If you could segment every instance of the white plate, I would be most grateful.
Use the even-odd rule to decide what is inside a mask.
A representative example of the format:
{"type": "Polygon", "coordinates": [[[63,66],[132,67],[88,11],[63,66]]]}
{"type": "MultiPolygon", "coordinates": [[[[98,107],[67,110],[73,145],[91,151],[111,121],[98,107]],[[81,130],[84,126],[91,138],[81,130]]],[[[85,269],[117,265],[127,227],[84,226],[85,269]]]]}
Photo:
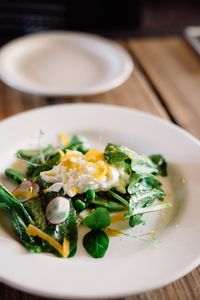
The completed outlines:
{"type": "Polygon", "coordinates": [[[143,292],[150,289],[157,288],[175,280],[190,271],[199,264],[200,254],[200,218],[199,189],[200,167],[200,143],[188,133],[166,121],[142,112],[126,108],[104,105],[78,104],[71,105],[59,105],[42,108],[19,114],[0,123],[1,149],[0,164],[2,172],[14,160],[13,155],[17,149],[35,144],[37,146],[37,138],[40,128],[46,133],[43,140],[44,144],[52,141],[60,131],[66,131],[70,133],[81,133],[86,135],[94,146],[103,147],[107,141],[124,144],[139,152],[148,154],[153,153],[162,153],[169,163],[169,178],[166,183],[167,199],[173,202],[173,208],[159,212],[148,214],[146,218],[146,225],[131,229],[135,235],[155,230],[157,238],[155,242],[150,235],[145,236],[146,242],[125,236],[121,236],[111,238],[109,250],[103,259],[92,259],[81,246],[81,237],[80,235],[77,255],[70,259],[61,259],[45,254],[30,254],[16,241],[10,236],[5,227],[1,225],[0,238],[0,277],[1,281],[21,290],[51,297],[62,298],[75,298],[120,297],[143,292]],[[182,183],[184,177],[185,184],[182,183]]]}
{"type": "Polygon", "coordinates": [[[121,84],[128,78],[132,71],[133,67],[133,63],[131,58],[124,48],[117,44],[109,40],[91,34],[56,31],[54,32],[37,33],[14,40],[3,47],[0,52],[0,78],[9,85],[19,90],[30,93],[51,96],[78,95],[86,95],[100,93],[115,88],[121,84]]]}

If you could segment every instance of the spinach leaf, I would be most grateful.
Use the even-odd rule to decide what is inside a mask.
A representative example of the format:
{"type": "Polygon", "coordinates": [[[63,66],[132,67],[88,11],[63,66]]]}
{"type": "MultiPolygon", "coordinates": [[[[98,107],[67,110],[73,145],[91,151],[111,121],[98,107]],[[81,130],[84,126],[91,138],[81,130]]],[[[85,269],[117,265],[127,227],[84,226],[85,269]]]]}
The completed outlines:
{"type": "Polygon", "coordinates": [[[111,222],[110,216],[107,209],[102,207],[98,207],[100,208],[97,208],[91,213],[83,220],[83,224],[92,229],[98,229],[105,228],[109,226],[111,222]]]}
{"type": "Polygon", "coordinates": [[[18,184],[22,183],[25,179],[24,175],[20,172],[12,168],[8,168],[5,170],[5,174],[7,178],[13,182],[13,183],[18,184]]]}
{"type": "Polygon", "coordinates": [[[131,152],[129,149],[123,146],[114,144],[108,143],[104,151],[104,155],[106,160],[111,164],[112,164],[119,162],[124,161],[130,158],[131,152]]]}
{"type": "Polygon", "coordinates": [[[132,228],[133,227],[139,224],[143,223],[142,218],[142,214],[138,215],[132,215],[134,211],[137,208],[151,206],[156,199],[160,199],[161,200],[164,196],[165,194],[161,187],[161,184],[154,175],[150,174],[141,174],[133,172],[131,178],[130,183],[128,187],[128,191],[131,196],[129,206],[129,214],[131,214],[131,216],[129,220],[129,224],[132,228]]]}
{"type": "Polygon", "coordinates": [[[14,231],[16,232],[18,236],[21,241],[26,240],[30,242],[30,238],[31,239],[33,238],[28,236],[30,235],[27,235],[26,230],[26,226],[25,224],[19,215],[16,211],[12,211],[11,213],[12,219],[12,223],[14,231]]]}
{"type": "Polygon", "coordinates": [[[63,224],[58,225],[59,230],[62,237],[62,238],[66,237],[70,243],[70,252],[69,257],[71,257],[75,255],[77,248],[78,231],[77,227],[76,218],[76,213],[75,209],[71,206],[69,215],[68,217],[63,224]]]}
{"type": "Polygon", "coordinates": [[[10,207],[5,203],[0,203],[0,209],[6,210],[9,211],[10,209],[10,207]]]}
{"type": "Polygon", "coordinates": [[[35,223],[35,226],[39,228],[44,231],[46,229],[47,225],[46,220],[42,207],[42,202],[40,198],[33,198],[28,200],[23,203],[24,206],[32,217],[35,223]]]}
{"type": "Polygon", "coordinates": [[[136,154],[133,158],[131,164],[132,171],[133,171],[140,174],[148,174],[157,173],[157,168],[156,166],[151,159],[143,155],[136,154]]]}
{"type": "Polygon", "coordinates": [[[142,190],[144,191],[149,190],[156,188],[160,188],[161,184],[154,175],[150,174],[149,175],[145,174],[146,175],[136,173],[132,173],[131,179],[129,185],[127,189],[129,194],[134,194],[142,190]]]}
{"type": "MultiPolygon", "coordinates": [[[[40,187],[41,190],[44,190],[48,188],[51,184],[52,183],[48,183],[40,176],[38,176],[35,180],[36,182],[37,180],[37,183],[40,187]]],[[[34,182],[34,178],[32,179],[34,182]]]]}
{"type": "Polygon", "coordinates": [[[0,206],[6,208],[11,211],[15,211],[16,210],[19,214],[24,222],[27,224],[32,224],[34,223],[31,217],[28,213],[24,207],[19,201],[19,200],[12,195],[1,183],[0,185],[0,206]]]}
{"type": "Polygon", "coordinates": [[[149,157],[151,160],[156,166],[157,170],[157,174],[163,176],[167,176],[167,165],[166,161],[163,156],[159,154],[154,154],[156,155],[150,155],[149,157]]]}
{"type": "Polygon", "coordinates": [[[14,230],[21,242],[27,249],[29,251],[33,253],[40,253],[42,250],[41,246],[36,244],[34,237],[29,236],[26,232],[26,226],[25,224],[19,215],[16,211],[12,211],[11,213],[12,219],[12,225],[14,230]]]}
{"type": "Polygon", "coordinates": [[[108,248],[109,243],[109,239],[105,232],[99,229],[94,229],[96,230],[92,230],[85,235],[83,239],[83,245],[89,254],[95,258],[102,258],[105,254],[108,248]]]}
{"type": "Polygon", "coordinates": [[[148,156],[150,157],[143,156],[145,155],[140,155],[136,154],[133,158],[131,163],[131,167],[134,172],[141,174],[152,174],[164,176],[167,176],[167,164],[163,156],[159,154],[153,155],[148,156]]]}
{"type": "MultiPolygon", "coordinates": [[[[66,237],[70,244],[70,252],[68,256],[69,257],[71,257],[75,255],[77,247],[78,232],[77,228],[76,217],[76,213],[75,209],[71,206],[69,215],[67,219],[66,219],[64,223],[57,225],[50,224],[46,227],[45,232],[46,233],[52,237],[61,244],[63,244],[64,237],[66,237]]],[[[42,239],[42,251],[48,252],[60,257],[61,256],[59,252],[54,248],[46,241],[42,239]]]]}
{"type": "MultiPolygon", "coordinates": [[[[57,241],[62,244],[63,242],[63,236],[61,234],[59,229],[59,225],[48,224],[48,225],[44,231],[46,233],[56,240],[57,241]]],[[[47,241],[40,238],[37,238],[40,240],[42,249],[42,252],[52,253],[54,255],[61,257],[61,255],[54,247],[50,245],[47,241]]]]}

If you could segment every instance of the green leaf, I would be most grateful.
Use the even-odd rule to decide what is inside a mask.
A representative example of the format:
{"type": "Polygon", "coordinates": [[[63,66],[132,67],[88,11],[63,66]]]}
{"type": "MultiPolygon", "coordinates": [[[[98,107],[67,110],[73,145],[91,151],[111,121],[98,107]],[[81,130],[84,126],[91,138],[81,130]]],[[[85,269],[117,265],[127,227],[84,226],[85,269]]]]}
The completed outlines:
{"type": "MultiPolygon", "coordinates": [[[[44,190],[48,188],[51,184],[52,183],[48,183],[40,176],[39,175],[36,179],[37,183],[40,187],[41,190],[44,190]]],[[[33,180],[34,182],[34,179],[33,180]]]]}
{"type": "Polygon", "coordinates": [[[33,198],[28,200],[23,203],[24,206],[32,217],[35,223],[35,226],[40,228],[40,229],[44,231],[46,229],[47,225],[45,216],[43,211],[42,204],[42,200],[39,198],[33,198]]]}
{"type": "Polygon", "coordinates": [[[131,215],[129,221],[129,226],[131,227],[135,227],[135,226],[140,224],[144,224],[144,221],[142,219],[142,214],[137,214],[139,215],[131,215]]]}
{"type": "Polygon", "coordinates": [[[40,172],[47,171],[53,168],[53,166],[57,165],[60,161],[61,155],[59,152],[55,152],[55,153],[47,156],[49,157],[44,156],[45,160],[45,163],[37,165],[30,165],[27,171],[27,175],[29,178],[38,177],[39,174],[40,176],[40,172]]]}
{"type": "Polygon", "coordinates": [[[62,236],[62,238],[66,237],[70,243],[70,252],[69,257],[71,257],[75,255],[77,248],[78,231],[77,226],[76,217],[76,213],[75,209],[71,206],[69,215],[68,217],[63,224],[58,225],[60,233],[62,236]]]}
{"type": "Polygon", "coordinates": [[[56,152],[58,153],[56,153],[52,155],[47,159],[45,163],[38,165],[30,165],[27,171],[27,176],[30,178],[36,177],[41,174],[40,173],[40,172],[47,171],[53,168],[53,166],[57,165],[60,161],[60,157],[61,157],[60,153],[56,152]]]}
{"type": "Polygon", "coordinates": [[[41,164],[43,165],[35,166],[30,165],[28,168],[27,173],[27,177],[31,179],[38,176],[39,174],[40,176],[40,172],[47,171],[51,169],[52,167],[46,164],[41,164]]]}
{"type": "Polygon", "coordinates": [[[139,191],[143,191],[150,190],[156,188],[160,188],[161,184],[154,175],[150,174],[148,175],[144,174],[146,175],[136,173],[132,173],[131,179],[127,190],[129,194],[134,194],[138,192],[139,191]]]}
{"type": "Polygon", "coordinates": [[[9,211],[10,209],[10,207],[5,203],[0,203],[0,209],[6,210],[9,211]]]}
{"type": "Polygon", "coordinates": [[[33,149],[29,150],[23,149],[18,150],[16,154],[15,155],[17,158],[22,159],[29,161],[31,161],[31,163],[35,163],[36,164],[41,163],[41,156],[45,156],[49,155],[54,151],[54,147],[52,145],[48,145],[48,146],[39,150],[33,149]]]}
{"type": "Polygon", "coordinates": [[[25,224],[19,215],[16,211],[12,211],[11,213],[12,219],[12,223],[14,231],[16,232],[18,236],[21,241],[26,239],[26,240],[30,241],[30,238],[28,234],[27,236],[26,230],[26,226],[25,224]]]}
{"type": "Polygon", "coordinates": [[[83,245],[89,254],[95,258],[102,258],[105,254],[108,248],[109,244],[109,239],[105,232],[99,229],[97,229],[89,232],[84,236],[83,241],[83,245]]]}
{"type": "Polygon", "coordinates": [[[42,247],[39,245],[35,244],[35,245],[30,243],[25,240],[23,241],[21,241],[24,246],[29,252],[34,253],[41,253],[42,251],[42,247]]]}
{"type": "Polygon", "coordinates": [[[22,244],[26,247],[29,252],[36,253],[40,253],[42,250],[41,246],[39,245],[35,242],[35,238],[30,236],[26,233],[26,226],[25,224],[19,215],[16,211],[12,211],[11,213],[12,219],[12,225],[14,230],[22,244]]]}
{"type": "Polygon", "coordinates": [[[83,154],[85,153],[91,148],[87,141],[87,140],[84,136],[80,135],[73,135],[71,138],[69,145],[65,146],[63,149],[65,152],[68,149],[72,150],[76,150],[82,152],[83,154]]]}
{"type": "Polygon", "coordinates": [[[56,152],[54,153],[47,158],[46,159],[46,164],[51,167],[55,166],[56,165],[60,162],[61,156],[60,152],[56,152]]]}
{"type": "MultiPolygon", "coordinates": [[[[64,237],[66,237],[70,244],[70,252],[68,257],[72,257],[76,254],[77,246],[78,232],[76,220],[76,213],[75,209],[71,206],[69,215],[65,222],[59,225],[57,225],[49,224],[45,230],[45,232],[56,240],[61,244],[63,244],[64,237]]],[[[42,250],[46,252],[48,252],[60,257],[60,255],[58,251],[54,248],[46,241],[42,240],[42,250]]]]}
{"type": "Polygon", "coordinates": [[[69,147],[73,145],[76,145],[82,143],[87,143],[87,140],[85,136],[76,134],[71,137],[69,147]]]}
{"type": "Polygon", "coordinates": [[[13,182],[13,183],[18,184],[22,183],[25,179],[24,175],[20,172],[12,168],[8,168],[5,170],[5,174],[7,178],[13,182]]]}
{"type": "Polygon", "coordinates": [[[11,211],[15,211],[16,210],[22,218],[23,221],[27,224],[32,224],[34,223],[31,217],[28,213],[24,207],[19,201],[19,200],[12,195],[1,183],[0,186],[0,206],[6,208],[7,208],[11,211]]]}
{"type": "Polygon", "coordinates": [[[133,172],[131,176],[129,184],[127,188],[127,190],[129,194],[133,194],[138,191],[138,187],[139,183],[143,177],[143,175],[133,172]]]}
{"type": "Polygon", "coordinates": [[[132,171],[133,171],[140,174],[150,174],[157,173],[157,168],[156,166],[151,159],[143,155],[140,155],[136,154],[133,158],[131,164],[132,171]]]}
{"type": "Polygon", "coordinates": [[[16,156],[19,158],[27,159],[28,160],[39,154],[39,151],[37,150],[27,150],[21,149],[17,151],[16,156]]]}
{"type": "Polygon", "coordinates": [[[140,155],[136,154],[133,158],[131,164],[132,170],[137,173],[142,174],[154,174],[163,176],[167,176],[167,164],[163,156],[159,154],[153,155],[148,156],[150,157],[143,156],[145,155],[140,155]]]}
{"type": "Polygon", "coordinates": [[[132,158],[133,153],[127,148],[123,146],[109,143],[106,147],[104,151],[104,155],[106,160],[111,164],[118,163],[116,162],[121,162],[126,160],[132,158]]]}
{"type": "Polygon", "coordinates": [[[167,176],[167,165],[166,161],[163,156],[159,154],[154,154],[156,155],[150,155],[149,157],[156,166],[157,170],[157,174],[163,176],[167,176]]]}
{"type": "MultiPolygon", "coordinates": [[[[52,168],[55,163],[55,159],[56,160],[58,164],[58,156],[60,156],[60,153],[51,145],[46,146],[48,147],[42,148],[39,152],[38,150],[37,154],[27,161],[30,163],[27,171],[27,175],[30,179],[31,178],[35,176],[38,176],[40,172],[44,171],[49,170],[52,168]]],[[[19,154],[16,155],[20,158],[19,154]]]]}
{"type": "Polygon", "coordinates": [[[102,207],[98,207],[100,208],[97,208],[91,213],[83,220],[83,224],[92,229],[98,229],[105,228],[109,226],[111,222],[110,216],[107,209],[102,207]]]}
{"type": "Polygon", "coordinates": [[[133,210],[134,209],[140,207],[144,207],[152,205],[155,200],[163,198],[165,195],[164,191],[161,189],[151,189],[153,190],[149,190],[139,191],[131,196],[129,208],[130,214],[132,214],[133,210]]]}

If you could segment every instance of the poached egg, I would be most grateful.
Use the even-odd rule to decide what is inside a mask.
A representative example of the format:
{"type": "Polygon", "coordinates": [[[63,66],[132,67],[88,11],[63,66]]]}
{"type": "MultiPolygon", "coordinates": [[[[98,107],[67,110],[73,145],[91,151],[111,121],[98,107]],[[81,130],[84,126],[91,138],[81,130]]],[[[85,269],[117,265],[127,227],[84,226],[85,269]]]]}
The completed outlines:
{"type": "Polygon", "coordinates": [[[67,150],[66,154],[63,154],[60,163],[52,168],[51,170],[41,172],[40,175],[43,180],[48,183],[52,184],[45,192],[52,192],[50,191],[59,192],[62,187],[64,191],[64,195],[69,195],[67,196],[72,197],[78,194],[85,193],[88,189],[92,189],[96,191],[107,191],[114,187],[120,192],[125,193],[125,188],[129,182],[130,176],[124,169],[123,165],[111,165],[106,161],[102,152],[96,150],[90,149],[86,154],[73,150],[67,150]]]}

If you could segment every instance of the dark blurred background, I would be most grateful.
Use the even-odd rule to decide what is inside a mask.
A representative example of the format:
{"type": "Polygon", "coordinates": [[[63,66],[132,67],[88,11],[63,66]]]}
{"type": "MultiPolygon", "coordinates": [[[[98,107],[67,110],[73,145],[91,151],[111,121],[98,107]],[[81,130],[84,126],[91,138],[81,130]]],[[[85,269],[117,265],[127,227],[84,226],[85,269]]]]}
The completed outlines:
{"type": "Polygon", "coordinates": [[[132,36],[174,34],[182,33],[184,27],[188,25],[200,25],[200,0],[170,0],[166,1],[158,0],[124,0],[120,1],[106,0],[87,0],[83,1],[73,0],[17,0],[0,0],[0,45],[14,38],[25,34],[40,31],[61,29],[83,31],[98,33],[106,36],[123,38],[132,35],[132,36]]]}

